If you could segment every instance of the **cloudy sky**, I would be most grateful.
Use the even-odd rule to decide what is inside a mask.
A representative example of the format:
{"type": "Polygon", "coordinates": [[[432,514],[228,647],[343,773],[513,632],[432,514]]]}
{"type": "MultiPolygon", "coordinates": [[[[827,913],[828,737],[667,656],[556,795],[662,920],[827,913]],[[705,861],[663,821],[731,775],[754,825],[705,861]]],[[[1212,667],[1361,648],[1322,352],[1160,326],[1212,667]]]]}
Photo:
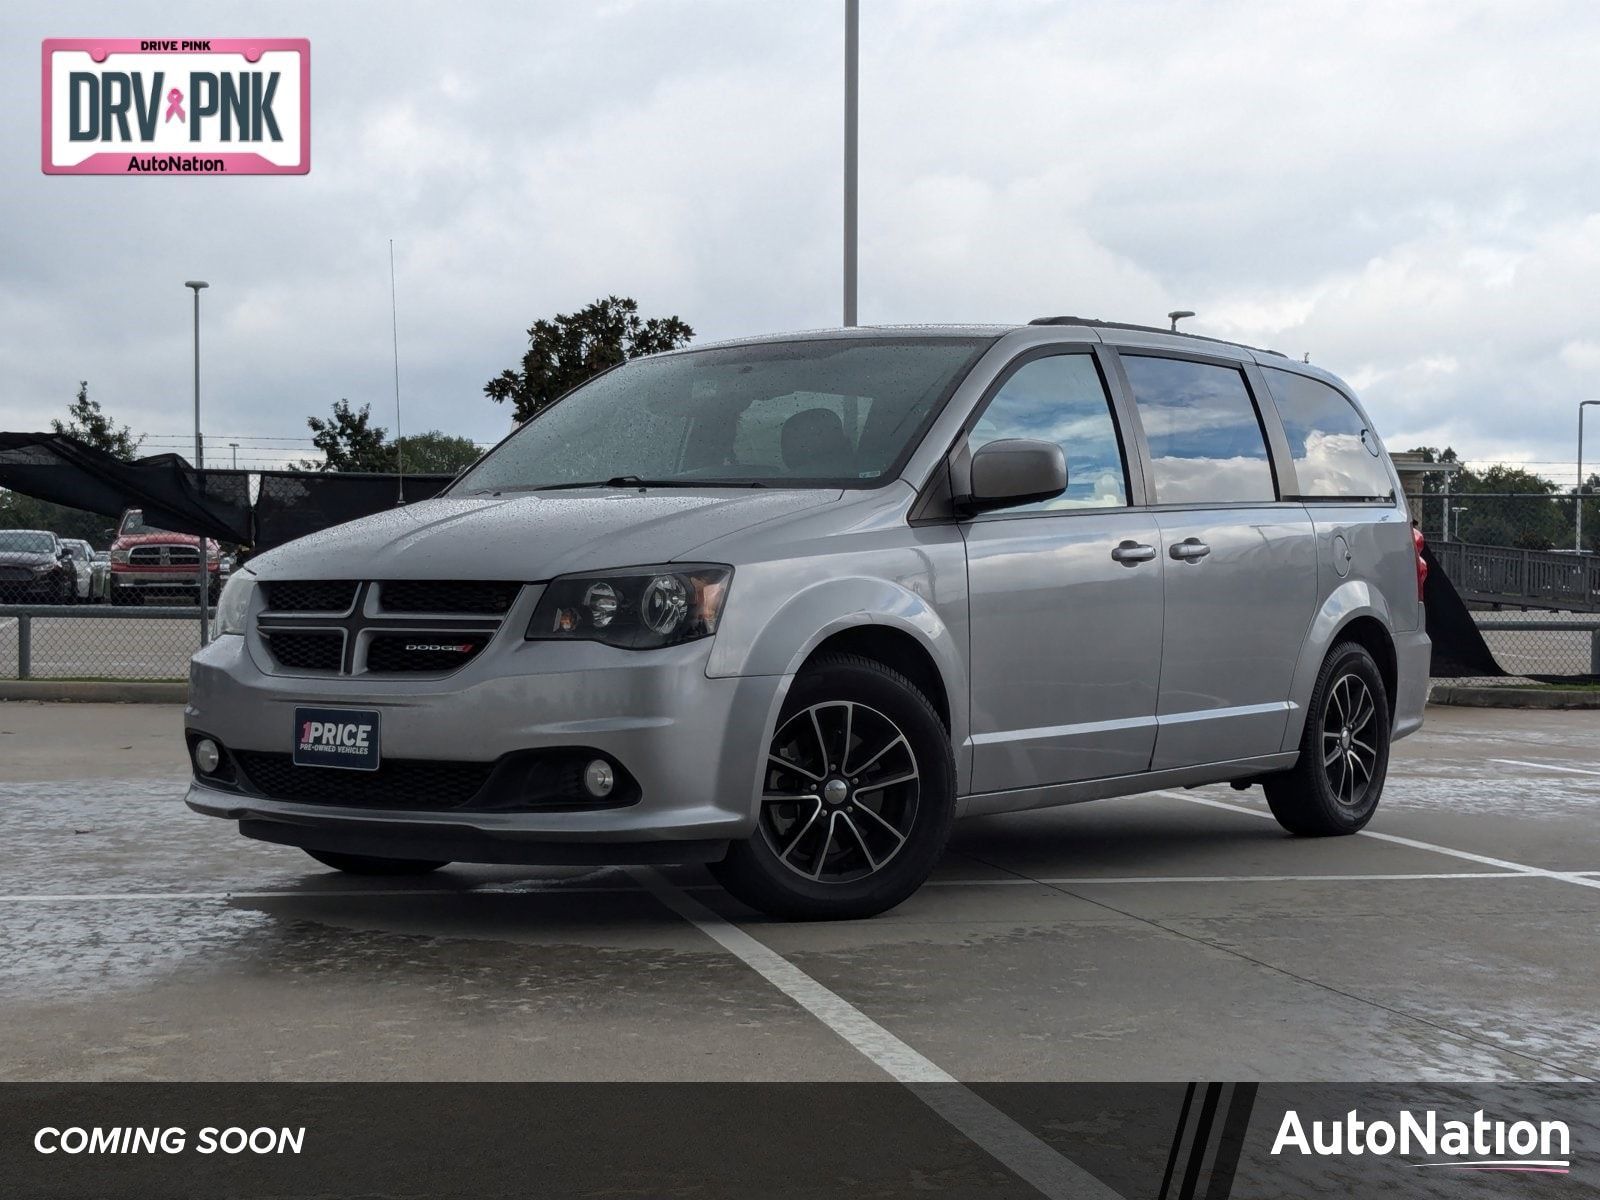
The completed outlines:
{"type": "MultiPolygon", "coordinates": [[[[0,429],[44,428],[84,378],[112,415],[149,435],[147,450],[178,448],[190,421],[190,296],[181,281],[205,277],[205,431],[213,448],[240,439],[251,463],[291,457],[307,416],[346,396],[392,422],[387,240],[396,242],[405,423],[494,440],[509,416],[480,393],[484,381],[520,357],[530,322],[610,293],[634,295],[648,314],[679,313],[704,339],[838,323],[843,0],[643,0],[429,4],[9,3],[0,14],[0,60],[13,118],[0,123],[0,429]],[[39,41],[48,36],[198,37],[309,36],[312,46],[313,169],[307,177],[207,179],[42,176],[38,166],[39,41]]],[[[1449,442],[1475,460],[1524,460],[1571,482],[1576,402],[1600,393],[1600,4],[1079,3],[1012,0],[862,0],[861,321],[1011,321],[1060,312],[1155,324],[1174,306],[1198,310],[1192,330],[1304,354],[1358,386],[1392,447],[1449,442]]]]}

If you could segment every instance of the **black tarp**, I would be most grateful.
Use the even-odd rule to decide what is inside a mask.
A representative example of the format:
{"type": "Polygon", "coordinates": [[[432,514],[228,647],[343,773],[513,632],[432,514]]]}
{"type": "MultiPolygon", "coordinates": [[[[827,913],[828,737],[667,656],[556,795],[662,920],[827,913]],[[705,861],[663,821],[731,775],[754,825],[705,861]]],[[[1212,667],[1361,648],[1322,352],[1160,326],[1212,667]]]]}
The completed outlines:
{"type": "Polygon", "coordinates": [[[1508,674],[1496,661],[1476,622],[1455,588],[1428,547],[1424,545],[1422,553],[1428,569],[1424,590],[1426,631],[1432,644],[1431,676],[1445,678],[1499,677],[1508,674]]]}
{"type": "MultiPolygon", "coordinates": [[[[320,473],[314,472],[260,472],[260,491],[253,507],[257,550],[265,550],[314,531],[394,507],[400,502],[400,480],[393,474],[320,473]]],[[[407,475],[403,481],[405,503],[412,503],[431,498],[451,482],[452,476],[407,475]]]]}
{"type": "MultiPolygon", "coordinates": [[[[396,506],[401,500],[401,482],[395,475],[213,469],[197,471],[179,455],[167,454],[126,462],[66,435],[50,433],[0,433],[0,487],[53,503],[117,518],[128,508],[141,508],[148,522],[162,527],[265,550],[310,532],[396,506]],[[251,505],[250,475],[261,477],[260,497],[251,505]]],[[[402,483],[405,503],[433,497],[450,482],[450,476],[406,476],[402,483]]]]}

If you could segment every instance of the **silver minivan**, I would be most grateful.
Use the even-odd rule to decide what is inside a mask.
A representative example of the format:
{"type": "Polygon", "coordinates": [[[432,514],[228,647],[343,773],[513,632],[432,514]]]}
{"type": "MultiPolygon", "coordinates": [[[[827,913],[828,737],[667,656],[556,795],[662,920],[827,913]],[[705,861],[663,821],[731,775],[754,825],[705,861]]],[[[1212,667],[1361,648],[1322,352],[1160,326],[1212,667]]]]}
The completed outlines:
{"type": "Polygon", "coordinates": [[[1352,834],[1370,820],[1383,788],[1391,742],[1420,728],[1429,658],[1420,593],[1425,566],[1393,467],[1355,395],[1333,375],[1264,350],[1138,327],[1065,317],[1014,327],[856,328],[729,342],[633,360],[591,380],[526,422],[437,498],[325,530],[262,555],[233,576],[219,601],[216,638],[192,660],[186,732],[195,774],[188,805],[345,872],[409,875],[457,862],[539,864],[705,863],[734,896],[771,914],[799,918],[864,917],[898,904],[930,875],[956,819],[1205,783],[1261,784],[1277,820],[1296,835],[1352,834]]]}

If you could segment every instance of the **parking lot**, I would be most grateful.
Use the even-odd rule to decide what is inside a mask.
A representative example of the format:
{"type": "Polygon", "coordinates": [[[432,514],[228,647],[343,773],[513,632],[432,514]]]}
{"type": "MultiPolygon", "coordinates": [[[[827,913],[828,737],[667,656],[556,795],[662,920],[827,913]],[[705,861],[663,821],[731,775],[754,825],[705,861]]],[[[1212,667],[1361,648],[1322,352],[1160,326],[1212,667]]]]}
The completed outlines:
{"type": "Polygon", "coordinates": [[[870,922],[781,925],[727,901],[703,872],[456,867],[420,881],[357,880],[327,872],[296,851],[257,844],[185,809],[178,707],[0,704],[0,828],[8,866],[0,902],[0,1076],[43,1080],[218,1079],[856,1080],[954,1077],[966,1081],[1225,1078],[1297,1080],[1593,1079],[1600,1055],[1592,933],[1600,907],[1600,720],[1590,713],[1431,709],[1425,732],[1397,746],[1384,806],[1365,836],[1317,841],[1287,839],[1267,816],[1259,789],[1164,793],[962,824],[933,882],[900,909],[870,922]]]}

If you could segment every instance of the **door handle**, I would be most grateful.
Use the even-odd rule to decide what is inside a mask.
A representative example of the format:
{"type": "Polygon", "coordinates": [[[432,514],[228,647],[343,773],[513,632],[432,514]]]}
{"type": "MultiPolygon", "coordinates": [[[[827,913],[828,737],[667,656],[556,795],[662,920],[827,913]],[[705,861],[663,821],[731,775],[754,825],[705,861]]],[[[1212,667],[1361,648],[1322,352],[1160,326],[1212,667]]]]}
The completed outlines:
{"type": "Polygon", "coordinates": [[[1157,555],[1154,547],[1126,540],[1117,545],[1110,554],[1113,560],[1128,566],[1133,566],[1153,559],[1157,555]]]}
{"type": "Polygon", "coordinates": [[[1169,554],[1175,560],[1191,562],[1197,561],[1210,553],[1210,547],[1195,537],[1189,537],[1180,542],[1172,544],[1169,548],[1169,554]]]}

